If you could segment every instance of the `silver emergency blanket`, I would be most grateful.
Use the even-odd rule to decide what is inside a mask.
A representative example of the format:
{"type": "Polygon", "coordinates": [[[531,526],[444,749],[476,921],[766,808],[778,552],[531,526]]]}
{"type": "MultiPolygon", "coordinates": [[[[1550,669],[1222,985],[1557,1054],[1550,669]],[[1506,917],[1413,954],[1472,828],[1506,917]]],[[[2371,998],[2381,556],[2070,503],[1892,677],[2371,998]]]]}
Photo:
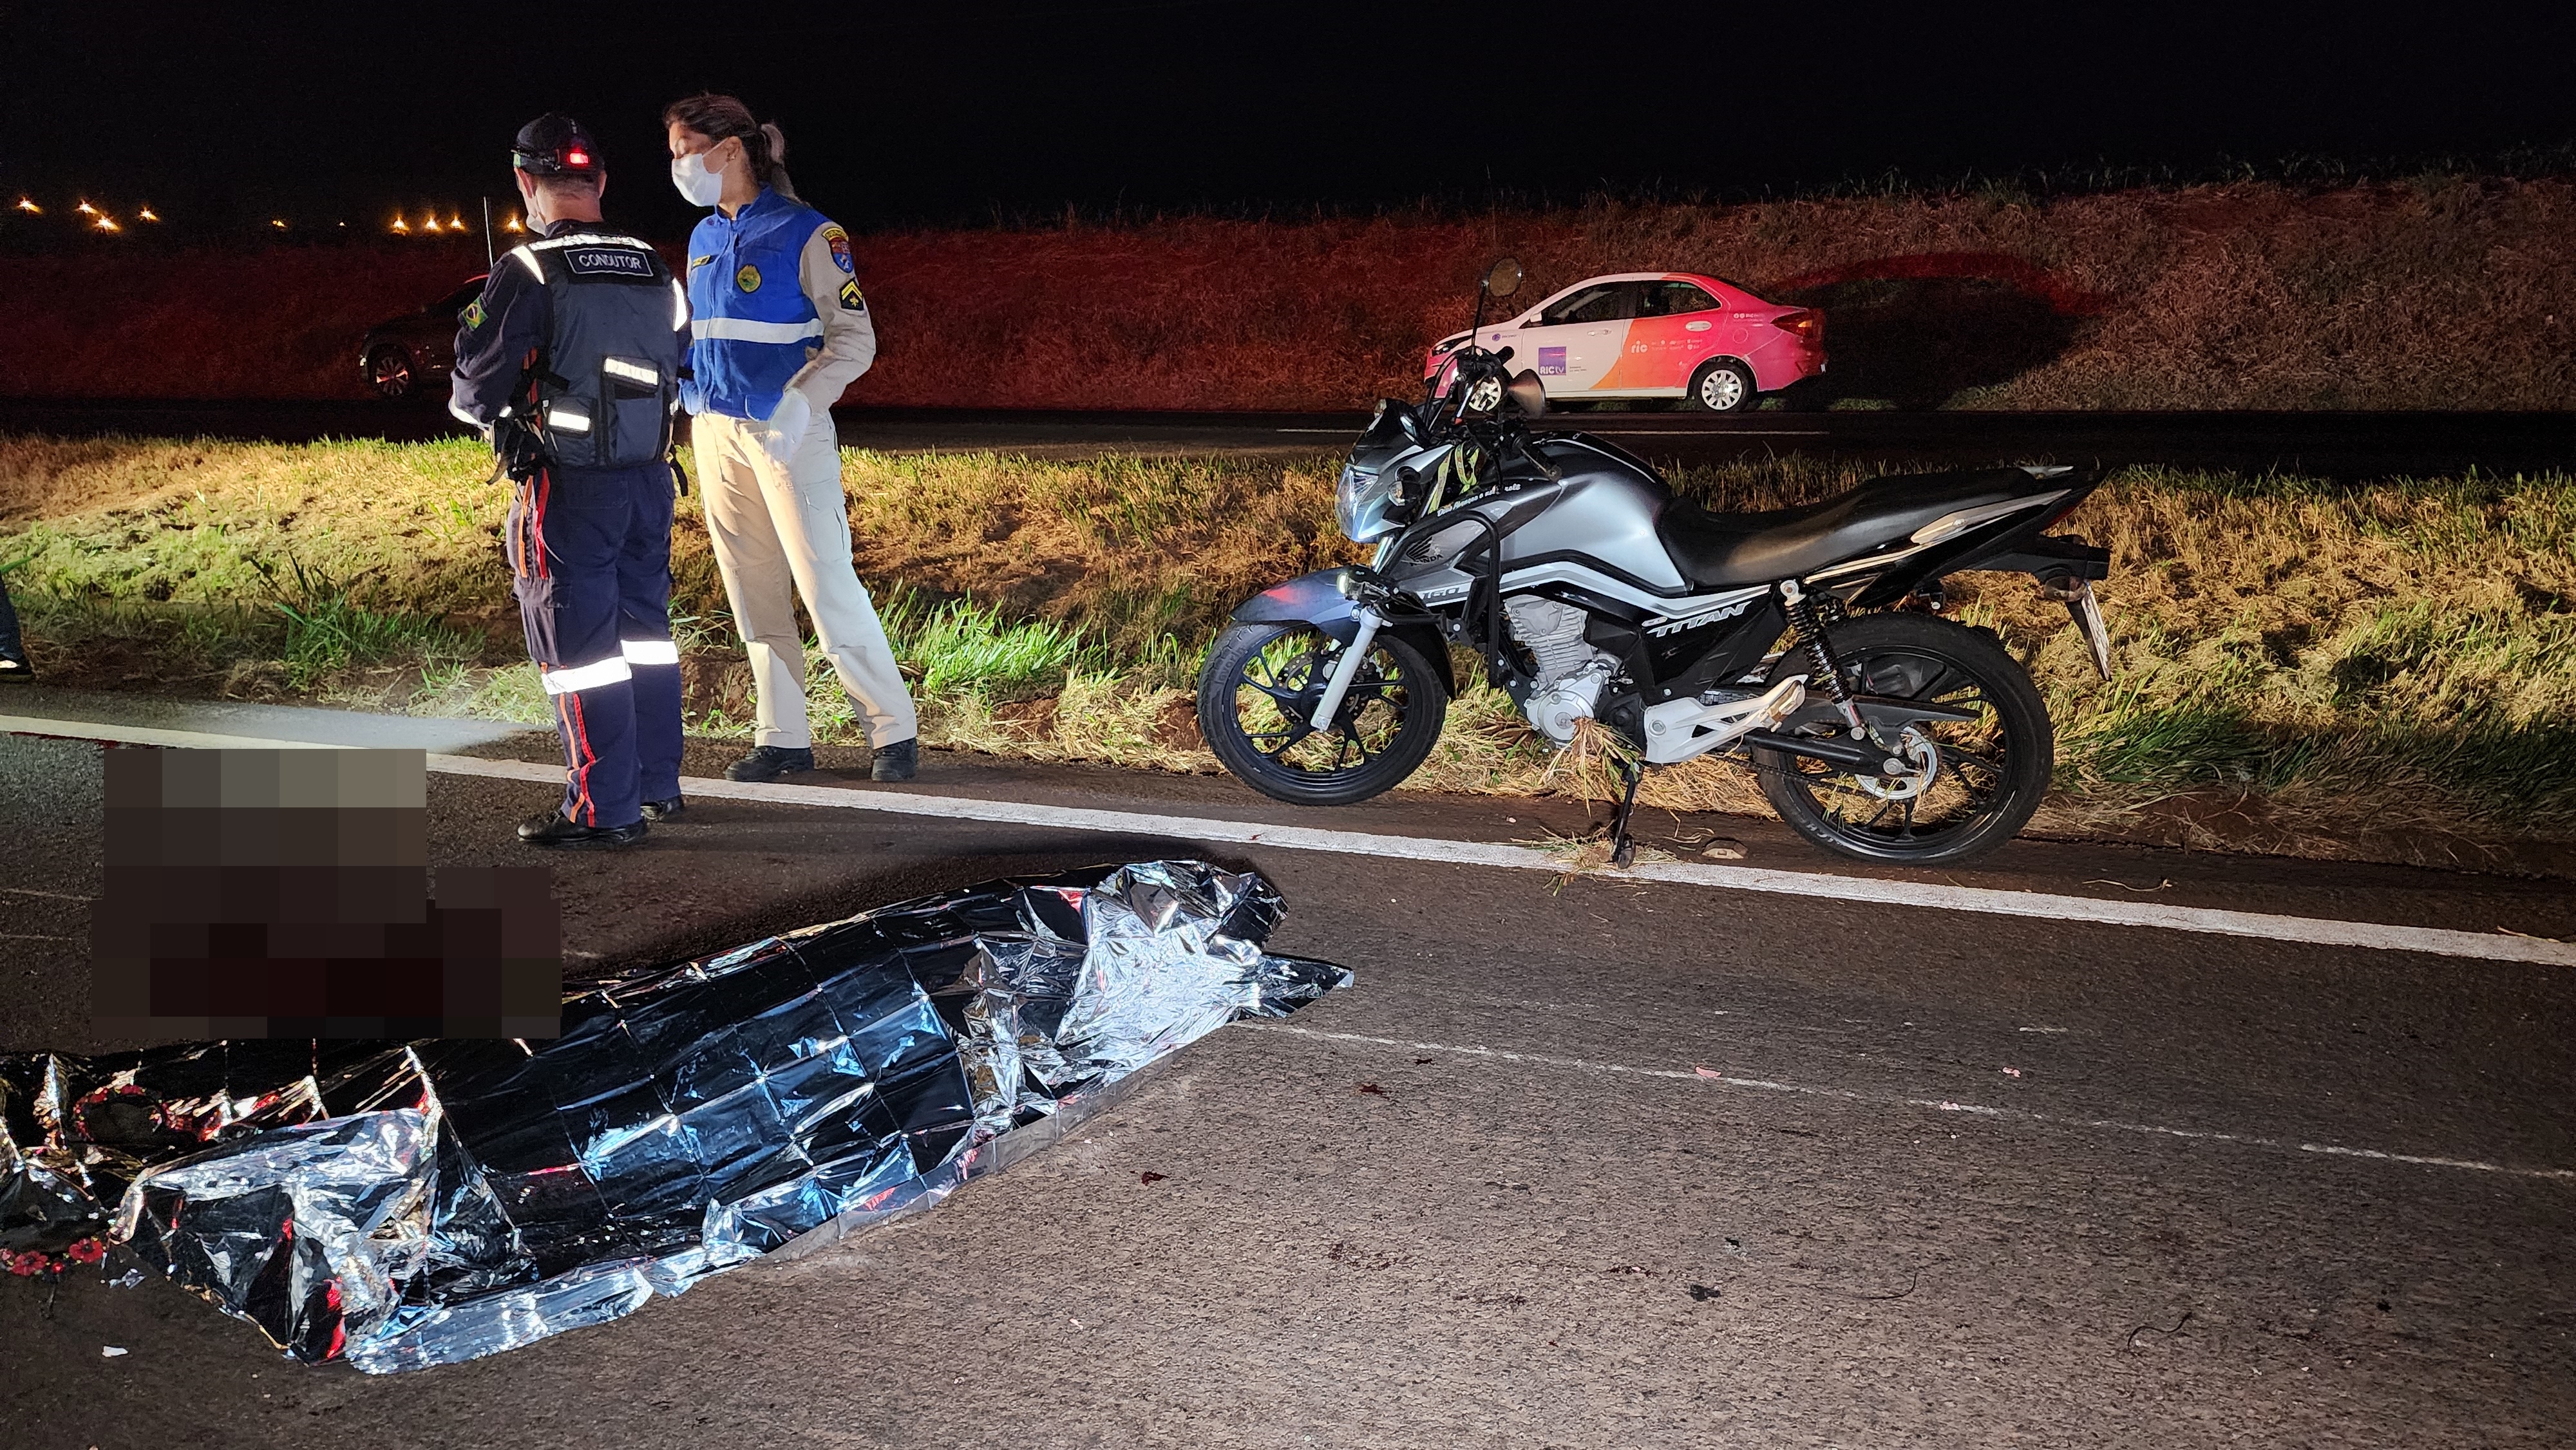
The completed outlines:
{"type": "Polygon", "coordinates": [[[1237,1016],[1283,1014],[1351,980],[1343,968],[1263,952],[1282,905],[1266,879],[1181,860],[993,884],[920,899],[581,990],[569,1000],[555,1041],[219,1042],[87,1058],[54,1053],[0,1057],[0,1248],[48,1248],[100,1231],[308,1362],[340,1358],[372,1373],[467,1360],[609,1318],[768,1252],[803,1250],[939,1202],[962,1184],[1044,1147],[1148,1065],[1237,1016]]]}

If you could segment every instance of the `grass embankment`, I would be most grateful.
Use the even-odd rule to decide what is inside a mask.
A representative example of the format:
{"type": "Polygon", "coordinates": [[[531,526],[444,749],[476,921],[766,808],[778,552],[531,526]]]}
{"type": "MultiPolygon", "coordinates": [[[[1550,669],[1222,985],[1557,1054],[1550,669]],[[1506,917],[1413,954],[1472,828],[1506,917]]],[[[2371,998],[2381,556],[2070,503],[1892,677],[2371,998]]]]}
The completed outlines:
{"type": "MultiPolygon", "coordinates": [[[[2105,597],[2119,669],[2112,685],[2097,682],[2063,613],[2022,580],[1969,579],[1960,614],[1998,629],[2039,678],[2060,731],[2059,792],[2041,826],[2316,853],[2449,861],[2508,840],[2576,841],[2576,485],[2569,478],[2433,480],[2370,488],[2141,469],[2121,474],[2068,522],[2116,555],[2105,597]]],[[[504,490],[484,487],[485,454],[471,443],[269,445],[0,439],[0,556],[47,676],[82,683],[545,720],[498,554],[504,490]]],[[[1334,458],[1029,460],[848,452],[845,465],[862,573],[878,591],[921,700],[929,742],[1032,758],[1210,770],[1191,720],[1188,688],[1201,649],[1232,604],[1261,584],[1353,557],[1329,521],[1334,458]]],[[[692,497],[675,544],[675,619],[686,657],[693,728],[719,735],[743,731],[750,689],[692,497]]],[[[1512,793],[1576,789],[1496,691],[1471,686],[1418,787],[1512,793]]],[[[1716,506],[1766,507],[1823,496],[1857,479],[1856,467],[1786,460],[1695,471],[1678,481],[1716,506]]],[[[1761,809],[1739,774],[1706,764],[1656,775],[1646,799],[1673,807],[1761,809]]],[[[818,666],[815,691],[824,738],[851,738],[846,703],[818,666]]]]}
{"type": "MultiPolygon", "coordinates": [[[[2571,408],[2576,396],[2576,181],[2430,176],[2404,182],[2321,189],[2260,182],[2036,198],[2003,185],[1950,194],[1815,198],[1729,206],[1600,204],[1554,211],[1298,221],[1152,220],[1129,225],[882,233],[860,237],[856,255],[884,352],[845,400],[854,405],[1142,409],[1344,409],[1417,389],[1423,348],[1464,324],[1481,270],[1496,254],[1517,253],[1530,273],[1519,306],[1588,275],[1659,267],[1717,274],[1778,301],[1825,308],[1832,370],[1806,391],[1812,403],[2008,408],[2571,408]]],[[[0,397],[359,397],[355,349],[367,325],[420,306],[483,268],[479,248],[443,239],[249,253],[121,253],[106,237],[82,254],[13,259],[0,273],[0,397]]]]}

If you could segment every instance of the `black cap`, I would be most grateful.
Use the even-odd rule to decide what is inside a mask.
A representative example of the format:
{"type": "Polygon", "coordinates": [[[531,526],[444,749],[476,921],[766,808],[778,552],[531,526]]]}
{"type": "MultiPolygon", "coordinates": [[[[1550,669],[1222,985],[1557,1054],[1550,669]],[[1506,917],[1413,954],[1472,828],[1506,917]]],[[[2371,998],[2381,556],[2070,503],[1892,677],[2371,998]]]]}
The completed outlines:
{"type": "Polygon", "coordinates": [[[534,176],[594,176],[600,167],[599,154],[586,129],[575,120],[557,113],[550,113],[526,124],[517,134],[513,147],[513,165],[534,176]]]}

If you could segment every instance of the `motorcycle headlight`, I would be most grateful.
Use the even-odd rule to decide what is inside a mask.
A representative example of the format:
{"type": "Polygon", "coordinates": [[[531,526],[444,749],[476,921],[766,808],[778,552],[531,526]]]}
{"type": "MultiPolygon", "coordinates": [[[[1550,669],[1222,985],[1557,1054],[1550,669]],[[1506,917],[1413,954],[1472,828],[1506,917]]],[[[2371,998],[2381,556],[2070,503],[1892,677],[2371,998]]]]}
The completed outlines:
{"type": "Polygon", "coordinates": [[[1392,531],[1397,524],[1389,515],[1395,484],[1379,472],[1350,464],[1343,470],[1337,491],[1337,518],[1343,533],[1355,543],[1369,543],[1392,531]]]}

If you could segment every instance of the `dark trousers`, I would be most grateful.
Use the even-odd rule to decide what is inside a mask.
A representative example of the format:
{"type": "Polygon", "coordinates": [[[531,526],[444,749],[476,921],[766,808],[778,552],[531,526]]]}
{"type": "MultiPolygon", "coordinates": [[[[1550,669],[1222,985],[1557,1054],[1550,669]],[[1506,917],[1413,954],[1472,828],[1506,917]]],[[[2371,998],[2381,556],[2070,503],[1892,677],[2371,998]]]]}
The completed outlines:
{"type": "Polygon", "coordinates": [[[15,661],[23,665],[26,659],[17,616],[6,590],[5,576],[0,576],[0,658],[15,661]]]}
{"type": "Polygon", "coordinates": [[[673,517],[674,482],[666,464],[616,469],[550,469],[518,485],[509,516],[506,540],[531,658],[539,665],[565,747],[568,774],[562,813],[577,824],[614,827],[641,820],[641,801],[678,797],[681,742],[681,682],[668,619],[670,533],[673,517]]]}

